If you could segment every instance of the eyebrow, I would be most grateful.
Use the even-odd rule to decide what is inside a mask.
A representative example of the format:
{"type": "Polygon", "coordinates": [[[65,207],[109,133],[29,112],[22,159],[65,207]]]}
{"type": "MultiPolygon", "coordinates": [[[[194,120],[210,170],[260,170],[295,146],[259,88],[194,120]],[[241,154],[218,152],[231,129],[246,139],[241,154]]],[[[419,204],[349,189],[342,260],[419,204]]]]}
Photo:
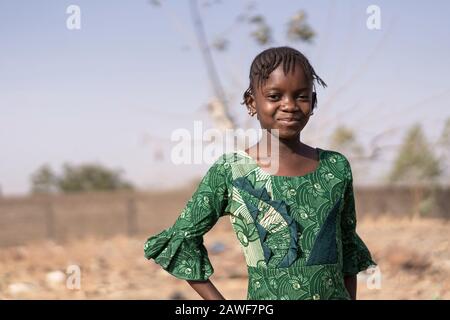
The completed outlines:
{"type": "MultiPolygon", "coordinates": [[[[276,87],[267,87],[269,88],[264,88],[263,92],[264,90],[264,92],[272,90],[274,90],[283,91],[280,88],[276,87]]],[[[294,91],[305,91],[309,89],[309,87],[303,87],[305,88],[301,88],[294,91]]]]}

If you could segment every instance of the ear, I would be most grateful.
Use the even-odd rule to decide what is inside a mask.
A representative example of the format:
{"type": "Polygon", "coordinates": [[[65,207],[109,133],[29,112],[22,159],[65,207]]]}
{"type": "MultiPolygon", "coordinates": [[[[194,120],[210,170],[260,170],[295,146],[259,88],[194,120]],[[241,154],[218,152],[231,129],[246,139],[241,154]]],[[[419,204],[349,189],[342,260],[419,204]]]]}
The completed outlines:
{"type": "Polygon", "coordinates": [[[249,110],[256,113],[256,102],[254,97],[253,94],[249,94],[245,102],[246,105],[249,110]]]}
{"type": "Polygon", "coordinates": [[[317,106],[317,97],[316,92],[313,91],[312,93],[311,104],[312,110],[314,110],[317,106]]]}

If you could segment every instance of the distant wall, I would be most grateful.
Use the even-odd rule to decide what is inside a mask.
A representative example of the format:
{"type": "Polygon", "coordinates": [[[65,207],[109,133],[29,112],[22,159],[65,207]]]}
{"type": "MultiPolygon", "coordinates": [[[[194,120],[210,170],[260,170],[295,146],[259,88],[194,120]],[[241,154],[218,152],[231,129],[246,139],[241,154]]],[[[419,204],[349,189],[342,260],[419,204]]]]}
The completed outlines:
{"type": "Polygon", "coordinates": [[[386,214],[394,216],[419,216],[441,218],[450,218],[450,187],[436,188],[431,188],[420,186],[381,186],[377,187],[356,187],[355,192],[356,206],[358,217],[371,216],[376,216],[382,214],[386,214]]]}
{"type": "Polygon", "coordinates": [[[90,235],[102,238],[109,237],[118,234],[130,235],[154,232],[173,222],[177,214],[191,195],[187,189],[173,192],[149,193],[122,192],[56,195],[58,196],[33,196],[17,198],[0,198],[0,246],[7,246],[25,243],[29,241],[52,239],[56,241],[64,241],[90,235]]]}
{"type": "MultiPolygon", "coordinates": [[[[0,246],[8,246],[22,244],[32,241],[51,239],[59,242],[86,236],[109,237],[117,234],[132,235],[142,235],[154,233],[172,224],[187,202],[195,189],[190,188],[166,192],[103,192],[84,194],[72,194],[48,196],[8,197],[0,198],[0,246]]],[[[358,218],[388,214],[393,216],[424,215],[431,217],[450,217],[450,188],[434,190],[434,197],[430,199],[431,190],[426,188],[396,187],[355,187],[355,195],[358,218]]]]}

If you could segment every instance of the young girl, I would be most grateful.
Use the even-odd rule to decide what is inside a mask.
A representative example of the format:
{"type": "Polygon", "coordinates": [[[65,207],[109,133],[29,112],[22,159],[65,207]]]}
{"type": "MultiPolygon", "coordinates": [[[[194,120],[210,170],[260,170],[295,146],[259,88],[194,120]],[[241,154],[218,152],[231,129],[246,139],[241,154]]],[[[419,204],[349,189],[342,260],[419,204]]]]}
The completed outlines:
{"type": "Polygon", "coordinates": [[[345,156],[334,151],[311,147],[301,142],[300,133],[310,119],[316,104],[315,82],[326,86],[302,53],[290,47],[277,47],[265,50],[255,57],[250,69],[250,84],[244,95],[244,102],[251,116],[256,115],[265,134],[258,143],[248,149],[225,153],[211,166],[177,220],[172,226],[147,240],[144,246],[145,258],[154,260],[175,277],[186,280],[205,299],[225,299],[209,279],[214,271],[203,243],[203,235],[210,230],[220,217],[228,214],[245,256],[248,273],[248,286],[247,299],[356,299],[356,274],[375,264],[367,248],[356,232],[356,220],[351,167],[345,156]],[[269,155],[278,157],[278,171],[270,175],[262,166],[259,149],[274,136],[271,132],[277,132],[278,150],[269,150],[269,155]]]}

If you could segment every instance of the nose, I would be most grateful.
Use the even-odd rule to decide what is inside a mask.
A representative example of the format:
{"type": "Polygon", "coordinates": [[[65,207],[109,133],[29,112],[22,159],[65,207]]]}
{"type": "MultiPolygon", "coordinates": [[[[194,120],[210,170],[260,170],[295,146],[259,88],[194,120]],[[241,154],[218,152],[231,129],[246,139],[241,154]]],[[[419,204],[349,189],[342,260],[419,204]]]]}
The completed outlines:
{"type": "Polygon", "coordinates": [[[294,112],[299,110],[299,109],[296,104],[296,100],[290,97],[286,97],[283,101],[283,103],[280,108],[281,108],[282,111],[289,112],[294,112]]]}

